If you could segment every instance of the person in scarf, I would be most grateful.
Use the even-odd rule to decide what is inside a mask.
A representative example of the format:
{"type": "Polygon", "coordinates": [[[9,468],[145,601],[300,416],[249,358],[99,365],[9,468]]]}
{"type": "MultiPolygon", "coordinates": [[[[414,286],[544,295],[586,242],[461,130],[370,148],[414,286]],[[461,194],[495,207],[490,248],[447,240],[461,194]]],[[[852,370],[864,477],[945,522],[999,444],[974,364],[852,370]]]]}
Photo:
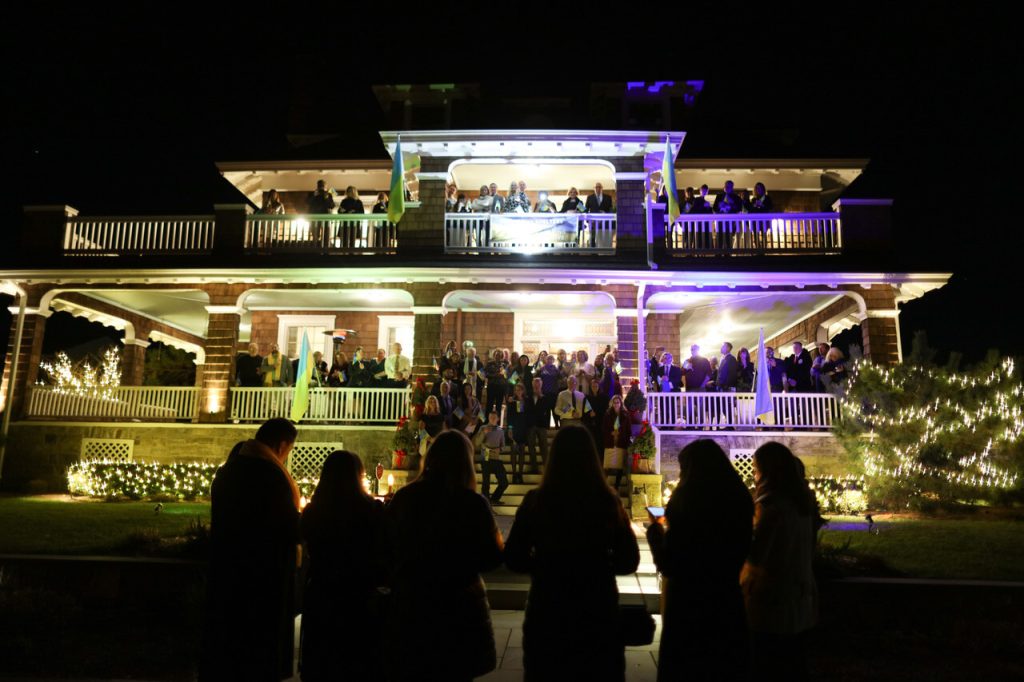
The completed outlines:
{"type": "Polygon", "coordinates": [[[280,387],[289,386],[292,382],[292,368],[291,363],[287,357],[281,353],[277,343],[271,343],[271,351],[267,356],[263,358],[261,369],[264,387],[280,387]]]}
{"type": "Polygon", "coordinates": [[[262,680],[290,678],[293,673],[295,595],[296,570],[300,559],[299,536],[300,494],[285,465],[298,433],[287,419],[277,418],[264,422],[253,439],[238,444],[215,475],[211,488],[210,559],[204,652],[200,680],[262,680]]]}

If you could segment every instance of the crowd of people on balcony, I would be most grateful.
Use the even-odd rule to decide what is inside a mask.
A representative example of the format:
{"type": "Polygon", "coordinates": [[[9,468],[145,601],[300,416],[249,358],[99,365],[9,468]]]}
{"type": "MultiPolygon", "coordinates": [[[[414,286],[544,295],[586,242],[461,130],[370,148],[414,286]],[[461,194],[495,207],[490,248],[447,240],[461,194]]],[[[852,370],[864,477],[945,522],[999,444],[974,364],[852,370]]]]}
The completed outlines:
{"type": "Polygon", "coordinates": [[[548,192],[540,191],[537,196],[537,201],[532,203],[527,193],[526,181],[511,182],[507,193],[503,195],[499,192],[497,184],[482,185],[476,198],[471,200],[454,184],[447,185],[445,208],[447,213],[610,213],[614,211],[612,197],[605,193],[602,183],[595,184],[593,193],[582,199],[576,187],[569,188],[567,195],[560,208],[549,198],[548,192]]]}
{"type": "MultiPolygon", "coordinates": [[[[756,364],[747,348],[740,348],[734,357],[732,343],[724,342],[720,349],[720,355],[709,358],[702,357],[698,344],[690,346],[691,356],[677,363],[672,354],[661,347],[645,353],[648,364],[649,390],[656,392],[731,392],[747,393],[755,390],[756,364]]],[[[765,347],[770,390],[774,393],[830,393],[840,397],[844,394],[848,375],[844,353],[837,347],[824,342],[818,343],[811,352],[804,348],[802,342],[797,341],[792,344],[792,354],[784,359],[775,357],[775,348],[765,347]]]]}
{"type": "MultiPolygon", "coordinates": [[[[412,374],[410,358],[402,354],[401,343],[393,343],[389,352],[380,347],[372,357],[360,346],[355,349],[350,359],[344,351],[337,351],[330,366],[323,358],[323,354],[320,350],[313,353],[313,364],[306,379],[309,387],[338,388],[403,388],[408,386],[412,374]]],[[[293,387],[298,379],[299,358],[289,358],[282,353],[277,343],[271,343],[266,356],[261,356],[258,343],[249,343],[248,353],[239,354],[236,359],[235,385],[241,387],[293,387]]]]}
{"type": "MultiPolygon", "coordinates": [[[[702,184],[698,190],[688,186],[683,191],[682,196],[677,197],[681,214],[717,214],[732,215],[744,213],[774,213],[773,201],[767,193],[764,183],[760,182],[755,183],[753,194],[747,189],[736,191],[733,180],[728,180],[720,193],[716,194],[712,202],[708,199],[709,189],[708,184],[702,184]]],[[[658,202],[667,204],[667,187],[662,185],[660,190],[656,189],[654,193],[658,202]]]]}
{"type": "MultiPolygon", "coordinates": [[[[347,186],[341,199],[336,201],[336,192],[331,188],[327,188],[325,180],[318,180],[316,188],[306,199],[305,205],[307,213],[311,215],[321,215],[336,214],[340,215],[365,214],[366,209],[355,186],[347,186]]],[[[270,189],[265,196],[261,207],[258,212],[264,215],[281,215],[286,213],[285,206],[277,189],[270,189]]],[[[369,212],[373,214],[387,214],[389,199],[387,192],[378,192],[376,199],[369,212]]],[[[407,191],[407,200],[410,198],[407,191]]]]}
{"type": "MultiPolygon", "coordinates": [[[[211,492],[210,566],[201,680],[289,678],[294,668],[294,614],[301,610],[300,679],[423,680],[469,681],[496,668],[497,649],[483,574],[503,566],[531,577],[522,640],[525,679],[625,680],[627,639],[642,631],[651,642],[654,621],[627,628],[619,605],[616,576],[634,574],[640,563],[639,545],[627,512],[602,472],[597,444],[585,428],[567,424],[556,433],[539,487],[525,494],[508,534],[503,535],[484,496],[478,494],[472,442],[455,429],[440,433],[427,450],[419,478],[380,499],[365,489],[366,473],[359,454],[336,450],[327,457],[317,486],[306,508],[285,464],[298,435],[293,423],[274,418],[261,426],[253,440],[237,443],[214,479],[211,492]]],[[[805,637],[816,621],[817,589],[812,569],[813,544],[820,517],[800,460],[779,442],[762,445],[753,455],[755,490],[752,496],[717,442],[701,438],[679,452],[680,482],[660,518],[651,513],[646,535],[658,571],[668,578],[658,664],[660,679],[806,679],[805,637]]],[[[486,447],[498,447],[502,430],[491,416],[486,447]]]]}

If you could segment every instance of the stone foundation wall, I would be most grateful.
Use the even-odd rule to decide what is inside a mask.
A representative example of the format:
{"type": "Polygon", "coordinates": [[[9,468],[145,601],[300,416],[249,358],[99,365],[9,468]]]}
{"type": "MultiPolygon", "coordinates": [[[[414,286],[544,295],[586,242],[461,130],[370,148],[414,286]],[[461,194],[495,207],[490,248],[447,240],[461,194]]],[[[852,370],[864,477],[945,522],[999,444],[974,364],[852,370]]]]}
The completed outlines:
{"type": "Polygon", "coordinates": [[[700,438],[709,438],[716,441],[728,455],[731,449],[755,449],[766,442],[777,441],[787,446],[804,463],[808,476],[821,476],[828,475],[843,476],[851,473],[846,453],[839,441],[831,434],[795,434],[791,432],[740,433],[736,432],[671,432],[661,431],[661,471],[666,482],[679,479],[678,453],[683,447],[700,438]]]}
{"type": "MultiPolygon", "coordinates": [[[[66,490],[66,468],[80,458],[82,438],[134,439],[134,460],[162,462],[185,461],[222,461],[236,442],[254,437],[259,425],[212,424],[208,425],[111,423],[107,424],[85,423],[81,424],[17,422],[11,425],[2,481],[3,489],[12,491],[59,492],[66,490]]],[[[308,426],[299,424],[298,442],[342,442],[345,448],[360,455],[368,467],[379,458],[390,457],[390,445],[394,430],[393,426],[367,427],[340,427],[308,426]]]]}

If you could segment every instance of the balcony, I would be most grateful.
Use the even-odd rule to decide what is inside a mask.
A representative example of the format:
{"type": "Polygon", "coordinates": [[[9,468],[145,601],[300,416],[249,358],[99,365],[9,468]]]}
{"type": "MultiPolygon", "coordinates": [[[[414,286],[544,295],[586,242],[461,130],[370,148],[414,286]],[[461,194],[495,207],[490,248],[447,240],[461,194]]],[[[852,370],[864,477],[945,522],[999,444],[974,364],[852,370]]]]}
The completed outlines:
{"type": "Polygon", "coordinates": [[[665,245],[668,254],[674,257],[712,256],[828,255],[841,253],[843,245],[839,213],[778,213],[764,214],[717,215],[713,214],[681,215],[670,225],[668,216],[664,215],[665,245]]]}
{"type": "Polygon", "coordinates": [[[92,217],[86,218],[75,216],[67,219],[64,232],[63,253],[69,256],[129,256],[152,255],[196,255],[210,253],[213,247],[215,232],[215,216],[157,216],[141,218],[123,217],[92,217]]]}
{"type": "Polygon", "coordinates": [[[446,213],[444,229],[444,249],[446,254],[488,253],[493,254],[575,254],[614,255],[616,247],[616,214],[539,213],[527,214],[446,213]]]}
{"type": "Polygon", "coordinates": [[[777,393],[772,395],[775,423],[767,426],[758,420],[755,413],[755,393],[711,393],[695,392],[691,393],[648,393],[648,421],[658,428],[700,429],[717,427],[744,430],[762,429],[831,430],[840,418],[839,405],[833,394],[820,394],[777,393]]]}
{"type": "Polygon", "coordinates": [[[344,214],[340,215],[255,215],[247,217],[244,249],[249,253],[269,255],[274,254],[316,254],[327,255],[378,254],[395,253],[398,245],[398,226],[388,220],[385,214],[344,214]]]}

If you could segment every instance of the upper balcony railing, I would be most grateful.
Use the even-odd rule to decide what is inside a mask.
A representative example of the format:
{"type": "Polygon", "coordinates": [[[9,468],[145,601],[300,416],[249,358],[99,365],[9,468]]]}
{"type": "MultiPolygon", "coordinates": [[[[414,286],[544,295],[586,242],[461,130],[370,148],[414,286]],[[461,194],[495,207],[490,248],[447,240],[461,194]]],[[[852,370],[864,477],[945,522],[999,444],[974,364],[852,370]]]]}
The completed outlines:
{"type": "Polygon", "coordinates": [[[670,226],[667,214],[664,218],[666,248],[672,256],[719,255],[723,256],[742,255],[836,254],[842,251],[843,244],[839,213],[776,213],[772,214],[741,214],[733,215],[711,214],[682,215],[670,226]]]}
{"type": "Polygon", "coordinates": [[[587,253],[601,255],[614,255],[616,246],[616,214],[537,213],[526,214],[446,213],[445,218],[445,253],[467,253],[522,254],[553,253],[587,253]]]}
{"type": "Polygon", "coordinates": [[[328,215],[254,215],[247,218],[245,245],[247,251],[262,254],[290,253],[334,254],[373,253],[395,253],[398,243],[398,227],[383,214],[334,214],[328,215]]]}
{"type": "Polygon", "coordinates": [[[134,255],[195,254],[209,253],[213,249],[215,228],[215,216],[157,216],[141,218],[117,217],[85,217],[68,217],[65,229],[63,248],[65,255],[111,256],[134,255]]]}

